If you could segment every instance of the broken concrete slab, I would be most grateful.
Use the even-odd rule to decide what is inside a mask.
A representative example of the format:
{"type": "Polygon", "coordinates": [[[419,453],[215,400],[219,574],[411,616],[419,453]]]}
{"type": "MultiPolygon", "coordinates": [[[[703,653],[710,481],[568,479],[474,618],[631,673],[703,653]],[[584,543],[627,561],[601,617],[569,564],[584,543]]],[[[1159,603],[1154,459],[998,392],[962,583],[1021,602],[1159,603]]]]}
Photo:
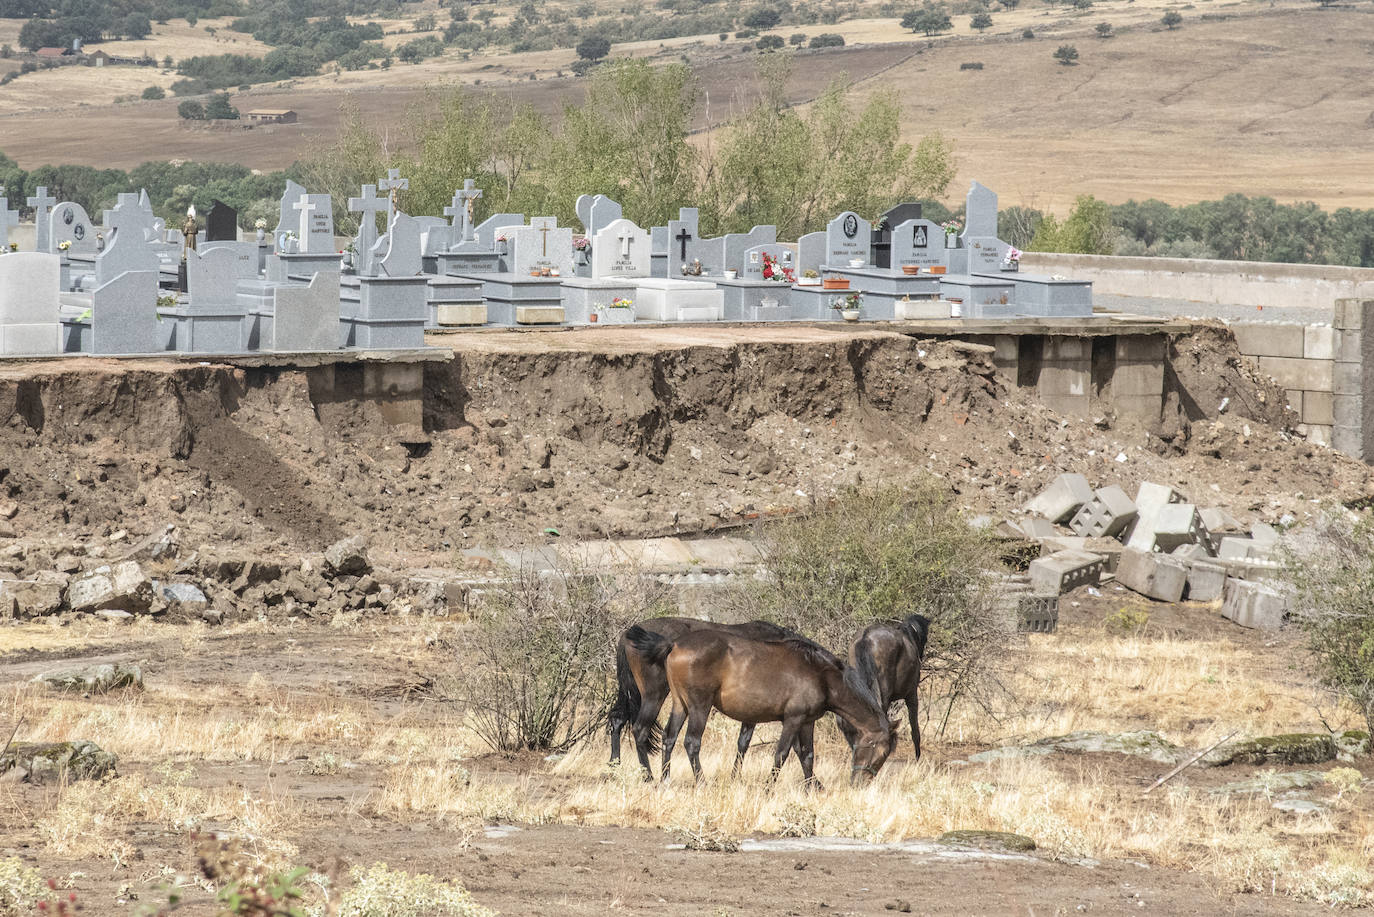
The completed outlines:
{"type": "Polygon", "coordinates": [[[1222,598],[1224,588],[1228,575],[1226,566],[1211,561],[1195,560],[1189,568],[1187,580],[1187,597],[1193,601],[1211,602],[1222,598]]]}
{"type": "Polygon", "coordinates": [[[1155,527],[1159,511],[1164,507],[1176,502],[1182,502],[1182,496],[1168,486],[1145,482],[1139,486],[1135,499],[1137,517],[1134,523],[1128,528],[1124,543],[1128,547],[1144,551],[1155,550],[1155,527]]]}
{"type": "Polygon", "coordinates": [[[1188,565],[1183,561],[1168,555],[1128,548],[1122,552],[1116,573],[1117,582],[1133,591],[1159,601],[1170,602],[1180,602],[1187,583],[1188,565]]]}
{"type": "Polygon", "coordinates": [[[1058,535],[1038,539],[1041,547],[1041,555],[1045,556],[1060,551],[1074,551],[1085,552],[1087,548],[1088,538],[1080,536],[1072,536],[1058,535]]]}
{"type": "Polygon", "coordinates": [[[1064,533],[1050,520],[1042,517],[1033,517],[1020,521],[1019,527],[1026,538],[1034,540],[1051,537],[1058,537],[1064,533]]]}
{"type": "Polygon", "coordinates": [[[1224,590],[1221,614],[1239,625],[1250,628],[1269,630],[1281,629],[1287,608],[1287,598],[1280,588],[1272,583],[1228,578],[1224,590]]]}
{"type": "Polygon", "coordinates": [[[1070,521],[1070,526],[1077,534],[1089,537],[1114,537],[1126,529],[1137,517],[1136,505],[1120,486],[1112,485],[1095,490],[1093,498],[1082,506],[1070,521]]]}
{"type": "Polygon", "coordinates": [[[324,556],[326,567],[331,574],[337,576],[359,576],[371,572],[372,568],[367,552],[368,544],[367,539],[361,535],[355,535],[337,542],[326,549],[324,556]]]}
{"type": "Polygon", "coordinates": [[[1158,508],[1153,525],[1154,539],[1153,550],[1168,553],[1181,546],[1189,544],[1206,544],[1206,533],[1195,505],[1186,503],[1173,503],[1158,508]]]}
{"type": "Polygon", "coordinates": [[[122,563],[102,566],[73,579],[67,589],[67,605],[74,611],[93,611],[114,608],[135,612],[148,610],[154,599],[154,589],[151,581],[136,562],[128,561],[122,563]]]}
{"type": "Polygon", "coordinates": [[[27,580],[0,580],[0,620],[6,617],[19,618],[29,618],[54,614],[61,610],[65,596],[68,576],[58,573],[49,573],[27,580]]]}
{"type": "Polygon", "coordinates": [[[1054,481],[1039,494],[1025,505],[1024,509],[1030,515],[1043,517],[1055,523],[1067,523],[1084,504],[1093,499],[1093,491],[1085,476],[1077,473],[1064,473],[1056,477],[1054,481]]]}
{"type": "Polygon", "coordinates": [[[1220,542],[1223,537],[1230,535],[1242,535],[1245,531],[1243,526],[1237,519],[1224,509],[1216,507],[1206,507],[1199,510],[1203,526],[1208,532],[1210,552],[1214,555],[1218,555],[1220,542]]]}
{"type": "Polygon", "coordinates": [[[1075,551],[1060,551],[1046,557],[1039,558],[1031,562],[1028,571],[1032,591],[1039,595],[1061,594],[1083,585],[1095,584],[1100,580],[1104,566],[1103,558],[1099,555],[1075,551]]]}

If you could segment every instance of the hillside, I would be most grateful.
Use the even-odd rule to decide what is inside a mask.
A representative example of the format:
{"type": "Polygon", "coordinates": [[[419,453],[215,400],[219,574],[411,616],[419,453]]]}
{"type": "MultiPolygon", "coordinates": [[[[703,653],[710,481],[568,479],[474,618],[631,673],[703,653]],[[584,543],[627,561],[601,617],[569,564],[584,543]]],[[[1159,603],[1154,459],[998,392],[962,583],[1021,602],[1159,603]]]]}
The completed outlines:
{"type": "MultiPolygon", "coordinates": [[[[937,128],[956,140],[961,163],[955,189],[974,176],[1000,191],[1004,201],[1064,211],[1076,193],[1092,193],[1111,202],[1151,196],[1178,203],[1221,196],[1232,191],[1314,201],[1328,208],[1374,206],[1374,190],[1360,180],[1374,168],[1374,114],[1363,90],[1374,75],[1368,44],[1374,6],[1362,4],[1323,9],[1305,0],[1200,4],[1181,8],[1184,20],[1176,31],[1160,26],[1161,0],[1110,0],[1080,12],[1039,6],[994,13],[987,35],[971,33],[968,15],[955,16],[955,33],[928,40],[901,30],[895,19],[855,19],[832,26],[778,27],[773,34],[840,32],[850,41],[846,48],[802,53],[788,94],[804,103],[830,80],[845,76],[865,90],[895,89],[909,114],[910,139],[937,128]],[[1080,62],[1069,68],[1054,62],[1052,52],[1066,42],[1079,48],[1080,62]],[[1118,37],[1099,39],[1093,27],[1109,21],[1118,37]]],[[[342,104],[353,104],[382,125],[400,125],[407,108],[435,88],[456,83],[534,103],[547,112],[579,97],[582,85],[566,71],[576,56],[571,50],[463,55],[452,48],[441,57],[388,69],[333,72],[235,93],[238,108],[293,108],[301,114],[300,125],[244,130],[190,129],[176,119],[176,100],[113,103],[151,84],[169,87],[178,75],[152,67],[62,68],[25,75],[0,89],[0,149],[28,168],[54,161],[127,168],[150,159],[230,160],[258,168],[280,168],[331,141],[342,104]]],[[[745,42],[713,36],[616,45],[612,53],[691,62],[702,79],[701,128],[729,116],[731,99],[750,84],[757,55],[745,42]]],[[[261,53],[253,39],[220,28],[215,38],[173,19],[145,42],[149,54],[261,53]]],[[[0,39],[18,29],[17,21],[0,21],[0,39]]]]}

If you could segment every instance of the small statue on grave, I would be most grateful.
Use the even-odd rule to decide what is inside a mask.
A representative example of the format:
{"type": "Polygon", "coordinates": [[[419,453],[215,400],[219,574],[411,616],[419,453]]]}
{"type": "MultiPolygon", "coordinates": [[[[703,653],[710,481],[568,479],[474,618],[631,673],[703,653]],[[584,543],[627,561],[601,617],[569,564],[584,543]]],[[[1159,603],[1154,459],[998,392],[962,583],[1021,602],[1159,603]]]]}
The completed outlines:
{"type": "Polygon", "coordinates": [[[187,216],[181,230],[185,240],[184,244],[182,260],[187,260],[187,251],[195,251],[197,247],[197,236],[199,229],[196,219],[195,206],[191,205],[188,209],[187,216]]]}
{"type": "Polygon", "coordinates": [[[685,276],[701,276],[703,273],[703,266],[700,259],[694,259],[690,264],[684,263],[681,267],[682,274],[685,276]]]}

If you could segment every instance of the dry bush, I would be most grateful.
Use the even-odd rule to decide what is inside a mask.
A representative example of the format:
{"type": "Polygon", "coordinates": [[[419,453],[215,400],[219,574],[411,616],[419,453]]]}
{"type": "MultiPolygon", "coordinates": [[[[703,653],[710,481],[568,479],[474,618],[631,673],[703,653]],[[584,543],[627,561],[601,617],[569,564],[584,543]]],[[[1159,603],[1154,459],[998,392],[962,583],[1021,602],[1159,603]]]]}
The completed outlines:
{"type": "Polygon", "coordinates": [[[917,612],[932,620],[922,678],[935,677],[947,705],[964,696],[984,700],[997,682],[996,667],[1006,656],[1016,626],[1007,611],[995,602],[997,559],[989,534],[970,525],[947,488],[931,478],[912,485],[891,485],[870,489],[851,489],[806,514],[786,519],[764,532],[766,575],[736,595],[739,615],[769,619],[807,635],[843,656],[862,628],[878,620],[899,620],[917,612]]]}
{"type": "Polygon", "coordinates": [[[472,626],[459,638],[463,675],[455,690],[469,712],[469,726],[487,745],[498,750],[564,750],[602,727],[615,690],[613,645],[618,633],[632,622],[655,612],[654,594],[641,577],[591,574],[567,567],[543,572],[529,568],[518,570],[480,600],[472,626]]]}

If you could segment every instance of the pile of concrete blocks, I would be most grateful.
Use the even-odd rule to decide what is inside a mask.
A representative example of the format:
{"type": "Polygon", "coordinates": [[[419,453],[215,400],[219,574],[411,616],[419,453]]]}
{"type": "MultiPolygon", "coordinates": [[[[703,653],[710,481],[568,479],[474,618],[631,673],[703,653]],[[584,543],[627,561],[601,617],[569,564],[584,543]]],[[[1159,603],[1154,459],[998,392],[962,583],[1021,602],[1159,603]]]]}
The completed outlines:
{"type": "Polygon", "coordinates": [[[1040,545],[1041,557],[1033,561],[1028,572],[1032,590],[1039,594],[1062,593],[1112,574],[1122,586],[1158,601],[1222,602],[1225,616],[1245,626],[1276,626],[1283,620],[1283,592],[1272,585],[1255,586],[1273,579],[1278,567],[1279,532],[1262,522],[1247,529],[1225,509],[1197,506],[1170,486],[1142,482],[1133,500],[1121,487],[1113,485],[1094,490],[1082,474],[1062,474],[1023,508],[1029,518],[1018,520],[1014,528],[1040,545]],[[1065,522],[1073,534],[1063,532],[1065,522]]]}
{"type": "Polygon", "coordinates": [[[1012,575],[1002,579],[997,590],[998,604],[1016,621],[1018,633],[1052,633],[1057,630],[1059,591],[1048,592],[1038,590],[1027,575],[1012,575]]]}

